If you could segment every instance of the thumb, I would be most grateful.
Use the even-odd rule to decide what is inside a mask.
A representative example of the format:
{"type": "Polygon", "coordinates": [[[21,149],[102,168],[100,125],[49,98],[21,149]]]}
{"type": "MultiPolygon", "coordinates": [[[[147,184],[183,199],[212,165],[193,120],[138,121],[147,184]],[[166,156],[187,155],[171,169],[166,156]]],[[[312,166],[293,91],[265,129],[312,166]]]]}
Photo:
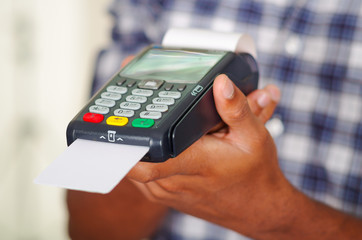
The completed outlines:
{"type": "Polygon", "coordinates": [[[223,120],[229,127],[231,133],[234,132],[241,136],[245,134],[249,131],[251,127],[256,126],[258,120],[257,119],[250,109],[247,99],[245,96],[234,84],[226,75],[219,75],[214,82],[213,91],[215,100],[215,104],[218,112],[220,116],[223,120]]]}

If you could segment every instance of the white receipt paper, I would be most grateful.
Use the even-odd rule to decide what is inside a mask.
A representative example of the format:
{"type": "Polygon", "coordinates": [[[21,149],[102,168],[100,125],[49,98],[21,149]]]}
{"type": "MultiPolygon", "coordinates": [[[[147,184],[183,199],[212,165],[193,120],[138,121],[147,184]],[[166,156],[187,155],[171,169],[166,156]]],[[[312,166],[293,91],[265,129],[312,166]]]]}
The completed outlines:
{"type": "Polygon", "coordinates": [[[87,140],[77,139],[34,180],[35,183],[55,186],[69,189],[100,193],[109,193],[131,169],[148,151],[150,147],[109,143],[87,140]]]}
{"type": "Polygon", "coordinates": [[[240,33],[220,32],[213,31],[202,29],[174,28],[170,28],[166,33],[164,37],[163,36],[162,46],[169,47],[175,47],[188,48],[199,49],[220,50],[229,51],[237,53],[247,52],[255,58],[256,58],[256,50],[254,42],[252,38],[247,34],[240,33]]]}

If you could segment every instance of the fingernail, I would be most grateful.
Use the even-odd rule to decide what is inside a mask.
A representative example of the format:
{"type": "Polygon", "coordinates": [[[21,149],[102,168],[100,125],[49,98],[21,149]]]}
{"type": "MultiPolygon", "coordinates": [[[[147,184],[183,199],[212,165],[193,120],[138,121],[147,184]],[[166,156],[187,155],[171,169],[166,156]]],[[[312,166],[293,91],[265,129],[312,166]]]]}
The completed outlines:
{"type": "Polygon", "coordinates": [[[226,99],[232,99],[234,95],[234,87],[232,83],[229,79],[225,77],[224,79],[224,83],[223,94],[226,99]]]}
{"type": "Polygon", "coordinates": [[[281,96],[280,91],[277,87],[270,87],[269,90],[269,92],[273,101],[278,102],[279,102],[281,96]]]}
{"type": "Polygon", "coordinates": [[[267,93],[263,92],[259,95],[261,96],[258,96],[257,102],[259,106],[263,108],[269,105],[271,101],[271,99],[269,95],[267,93]]]}

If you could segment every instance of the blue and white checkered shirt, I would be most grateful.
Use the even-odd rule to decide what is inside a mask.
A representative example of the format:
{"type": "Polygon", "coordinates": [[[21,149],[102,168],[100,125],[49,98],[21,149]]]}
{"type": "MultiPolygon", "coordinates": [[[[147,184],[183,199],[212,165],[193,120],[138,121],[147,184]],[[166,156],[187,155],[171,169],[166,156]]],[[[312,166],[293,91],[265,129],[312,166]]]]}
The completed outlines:
{"type": "MultiPolygon", "coordinates": [[[[280,87],[282,94],[281,101],[269,126],[272,131],[280,133],[274,136],[278,149],[281,169],[292,184],[309,196],[333,207],[358,216],[362,217],[362,31],[362,0],[235,0],[221,1],[215,0],[119,0],[112,3],[110,10],[116,22],[112,32],[113,43],[101,52],[98,58],[94,84],[94,90],[99,88],[119,67],[122,61],[127,55],[134,54],[150,43],[159,43],[165,31],[170,27],[193,27],[211,29],[220,31],[243,32],[250,34],[256,41],[260,71],[261,86],[272,83],[280,87]]],[[[154,239],[186,239],[190,240],[213,239],[245,239],[240,235],[205,221],[171,210],[164,227],[154,239]]]]}

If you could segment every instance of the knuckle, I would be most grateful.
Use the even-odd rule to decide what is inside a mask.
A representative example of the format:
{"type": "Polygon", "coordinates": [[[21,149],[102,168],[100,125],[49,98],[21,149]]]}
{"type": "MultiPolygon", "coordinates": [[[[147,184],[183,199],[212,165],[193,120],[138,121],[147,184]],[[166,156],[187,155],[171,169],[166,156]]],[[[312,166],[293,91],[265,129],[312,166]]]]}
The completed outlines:
{"type": "Polygon", "coordinates": [[[269,142],[273,140],[272,139],[267,129],[265,128],[261,128],[259,133],[256,135],[258,136],[257,147],[258,148],[260,149],[266,147],[264,146],[268,146],[269,142]]]}
{"type": "Polygon", "coordinates": [[[268,121],[271,116],[267,113],[266,112],[262,112],[259,116],[259,118],[264,125],[267,121],[268,121]]]}
{"type": "Polygon", "coordinates": [[[160,193],[156,192],[158,191],[150,190],[150,194],[147,197],[148,200],[154,203],[162,203],[163,198],[162,197],[161,195],[160,197],[160,193]]]}
{"type": "Polygon", "coordinates": [[[183,192],[184,189],[180,185],[173,182],[168,179],[164,180],[160,180],[156,181],[159,186],[167,192],[172,193],[178,193],[183,192]]]}
{"type": "Polygon", "coordinates": [[[153,202],[158,203],[162,203],[163,201],[164,199],[165,201],[165,194],[160,191],[151,190],[151,192],[152,196],[150,200],[153,202]]]}
{"type": "Polygon", "coordinates": [[[229,114],[229,118],[233,120],[237,120],[242,119],[249,114],[249,112],[250,110],[248,105],[245,101],[244,103],[236,105],[233,109],[230,110],[229,114]]]}
{"type": "Polygon", "coordinates": [[[158,169],[156,168],[146,168],[143,173],[138,177],[138,181],[144,183],[148,183],[157,179],[160,177],[160,173],[158,169]]]}
{"type": "Polygon", "coordinates": [[[170,199],[170,194],[162,189],[158,188],[150,188],[150,192],[151,196],[150,195],[150,200],[157,203],[162,203],[167,200],[170,199]]]}

